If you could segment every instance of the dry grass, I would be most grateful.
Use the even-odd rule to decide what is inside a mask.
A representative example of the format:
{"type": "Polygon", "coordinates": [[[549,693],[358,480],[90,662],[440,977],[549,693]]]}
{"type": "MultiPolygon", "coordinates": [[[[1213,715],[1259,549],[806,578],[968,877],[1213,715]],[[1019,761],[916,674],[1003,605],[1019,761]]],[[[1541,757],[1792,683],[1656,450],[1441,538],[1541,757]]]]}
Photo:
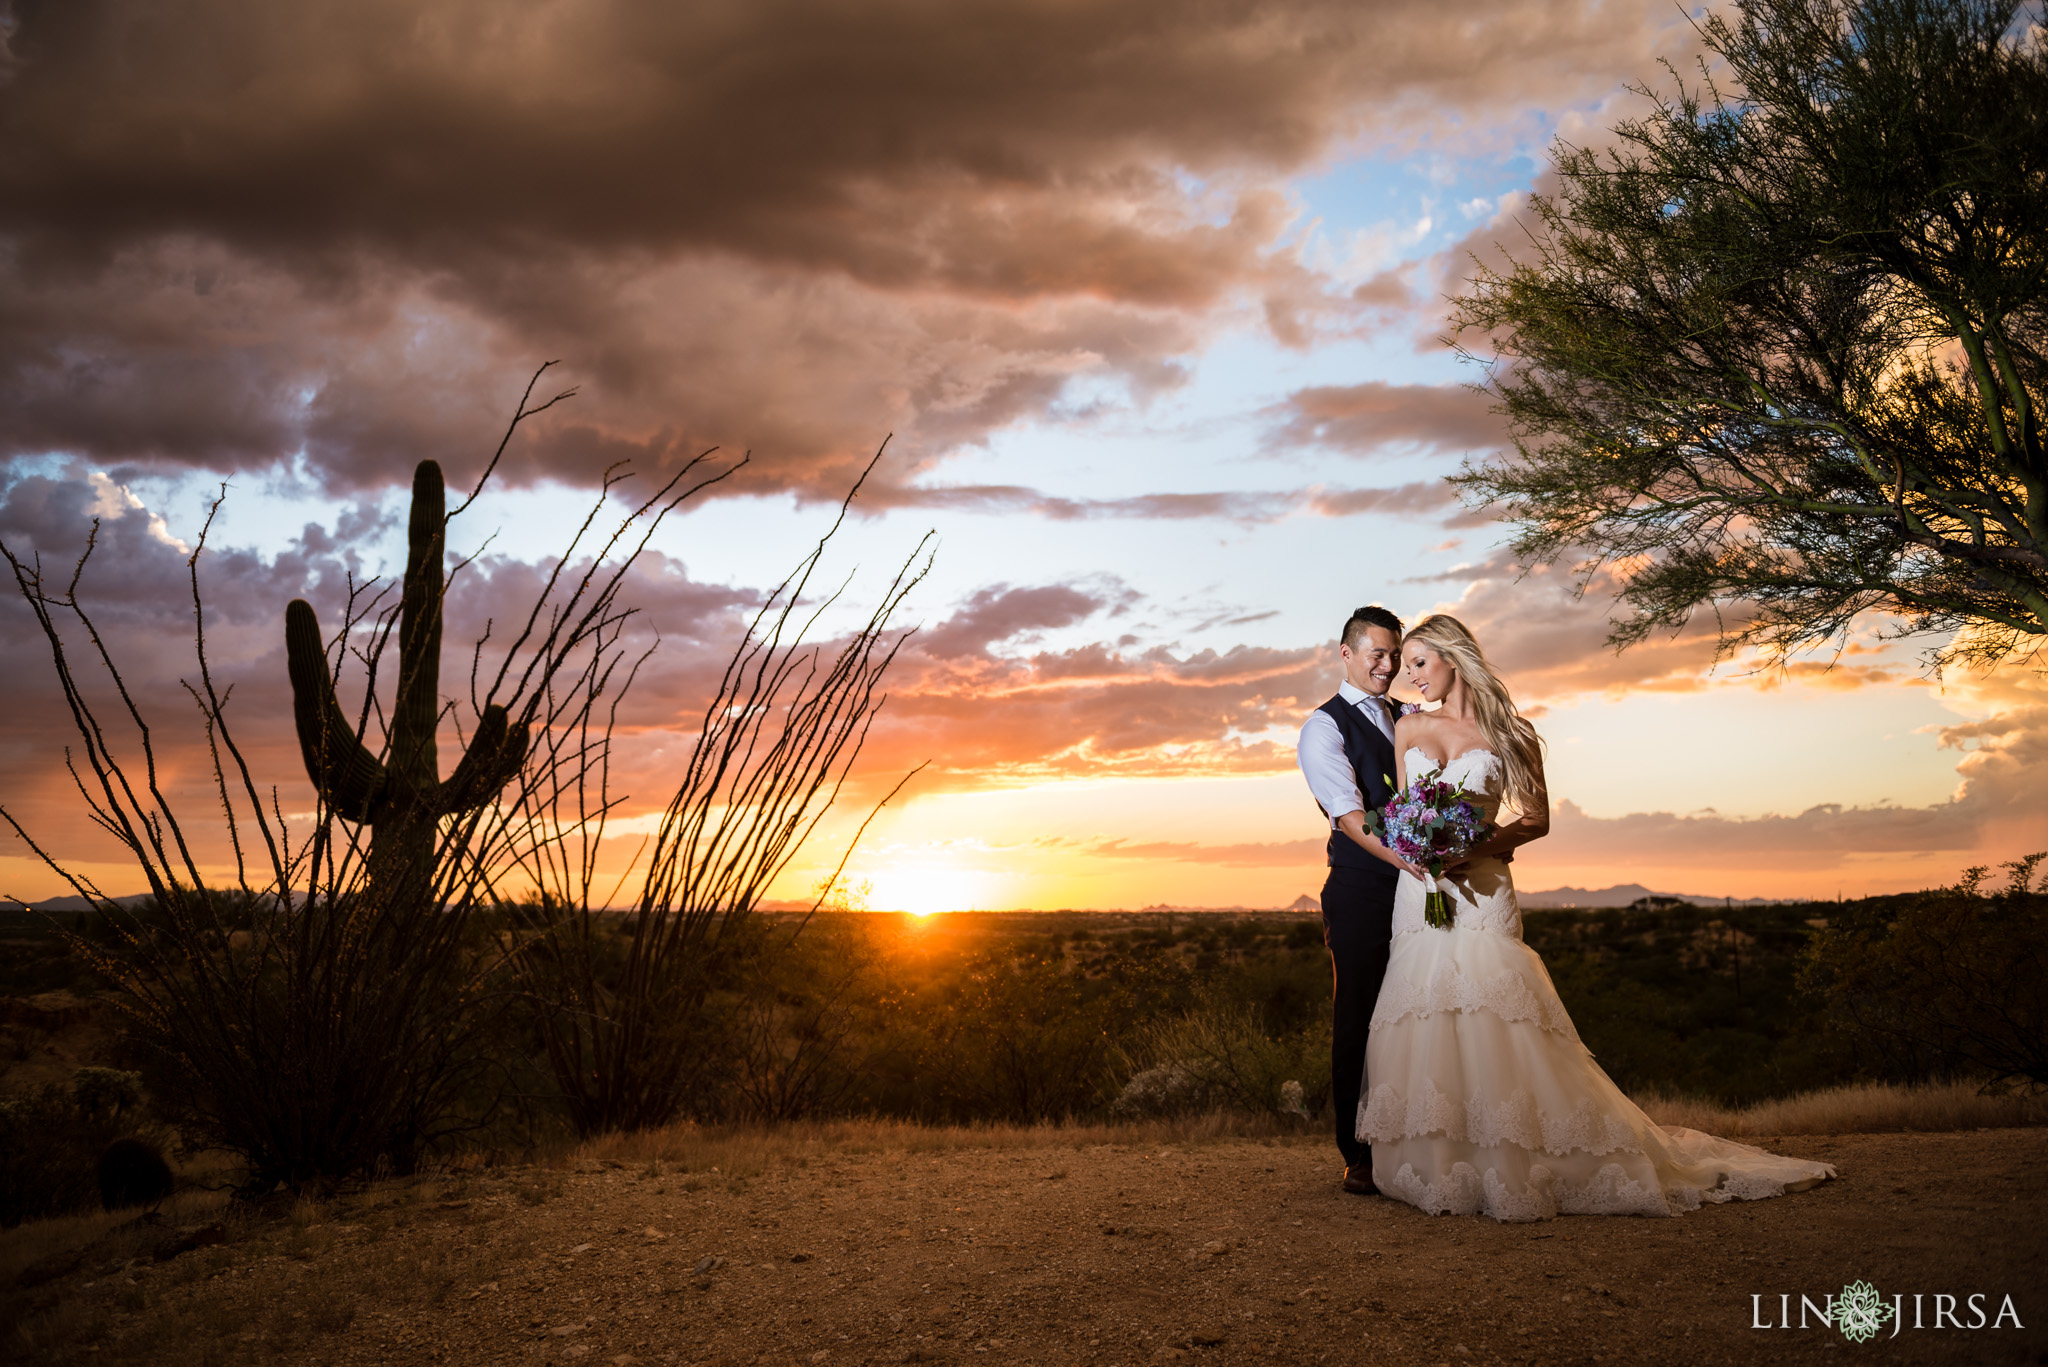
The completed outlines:
{"type": "MultiPolygon", "coordinates": [[[[590,1164],[638,1167],[653,1175],[743,1178],[780,1166],[805,1166],[836,1154],[929,1153],[969,1150],[1080,1149],[1103,1144],[1194,1146],[1243,1138],[1316,1144],[1327,1142],[1326,1126],[1271,1117],[1219,1112],[1199,1116],[1132,1123],[940,1126],[890,1119],[850,1119],[765,1126],[712,1126],[681,1124],[657,1130],[604,1136],[556,1150],[517,1185],[522,1201],[541,1205],[556,1192],[550,1168],[590,1164]]],[[[1919,1085],[1861,1084],[1827,1089],[1735,1109],[1700,1099],[1646,1093],[1635,1099],[1657,1121],[1731,1137],[1967,1130],[2048,1125],[2048,1096],[1986,1095],[1975,1082],[1919,1085]]]]}
{"type": "Polygon", "coordinates": [[[658,1130],[604,1136],[584,1142],[553,1156],[552,1161],[640,1166],[676,1174],[716,1172],[723,1177],[745,1177],[781,1165],[801,1166],[834,1154],[921,1153],[982,1149],[997,1150],[1083,1148],[1100,1145],[1198,1145],[1236,1139],[1325,1142],[1326,1128],[1273,1117],[1220,1113],[1128,1124],[1052,1123],[1029,1125],[934,1126],[892,1119],[854,1119],[761,1126],[718,1127],[682,1124],[658,1130]]]}
{"type": "Polygon", "coordinates": [[[1727,1108],[1705,1100],[1647,1093],[1634,1098],[1658,1123],[1688,1127],[1726,1137],[1879,1133],[1905,1131],[1935,1132],[2048,1125],[2048,1095],[1987,1095],[1976,1082],[1919,1085],[1861,1084],[1829,1088],[1740,1108],[1727,1108]]]}
{"type": "Polygon", "coordinates": [[[157,1208],[163,1223],[151,1227],[138,1222],[139,1212],[131,1209],[113,1212],[91,1211],[31,1221],[0,1234],[0,1286],[11,1285],[25,1269],[54,1255],[104,1242],[108,1261],[118,1262],[163,1239],[167,1227],[201,1224],[221,1218],[229,1199],[225,1192],[190,1190],[177,1193],[157,1208]]]}

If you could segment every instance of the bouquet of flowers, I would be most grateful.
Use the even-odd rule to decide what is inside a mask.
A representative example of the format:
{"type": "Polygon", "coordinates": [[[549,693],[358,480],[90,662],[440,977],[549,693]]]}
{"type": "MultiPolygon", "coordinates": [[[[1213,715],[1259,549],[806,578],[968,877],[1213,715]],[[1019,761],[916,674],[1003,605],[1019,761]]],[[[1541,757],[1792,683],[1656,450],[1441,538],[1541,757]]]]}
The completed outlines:
{"type": "Polygon", "coordinates": [[[1449,928],[1455,919],[1448,895],[1434,884],[1447,865],[1454,864],[1490,833],[1491,826],[1466,796],[1463,785],[1446,782],[1437,771],[1397,793],[1380,812],[1366,811],[1364,819],[1368,828],[1395,853],[1428,871],[1431,879],[1425,910],[1425,922],[1435,928],[1449,928]]]}

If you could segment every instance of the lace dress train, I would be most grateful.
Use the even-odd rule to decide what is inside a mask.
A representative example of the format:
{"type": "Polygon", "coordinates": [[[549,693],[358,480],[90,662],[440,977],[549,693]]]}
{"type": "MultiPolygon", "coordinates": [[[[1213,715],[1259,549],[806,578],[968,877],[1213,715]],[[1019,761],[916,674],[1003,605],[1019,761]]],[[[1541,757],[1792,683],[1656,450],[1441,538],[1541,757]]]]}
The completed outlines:
{"type": "MultiPolygon", "coordinates": [[[[1566,1214],[1676,1215],[1710,1202],[1780,1196],[1835,1175],[1830,1165],[1785,1157],[1692,1130],[1655,1124],[1619,1090],[1584,1047],[1538,955],[1522,941],[1520,914],[1507,864],[1482,860],[1443,887],[1452,894],[1457,918],[1449,930],[1429,929],[1423,919],[1424,885],[1406,874],[1397,892],[1390,959],[1371,1025],[1356,1135],[1372,1145],[1374,1179],[1381,1191],[1431,1213],[1486,1214],[1502,1220],[1534,1220],[1566,1214]]],[[[1498,791],[1499,763],[1489,751],[1475,751],[1451,761],[1474,799],[1498,791]]],[[[1406,755],[1411,781],[1436,765],[1418,749],[1406,755]]]]}

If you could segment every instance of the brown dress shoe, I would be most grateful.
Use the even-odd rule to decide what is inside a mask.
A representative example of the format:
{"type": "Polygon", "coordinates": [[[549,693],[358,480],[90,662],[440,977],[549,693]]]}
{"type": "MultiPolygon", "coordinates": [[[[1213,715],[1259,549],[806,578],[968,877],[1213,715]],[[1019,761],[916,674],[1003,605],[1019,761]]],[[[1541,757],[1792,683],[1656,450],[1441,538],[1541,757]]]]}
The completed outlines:
{"type": "Polygon", "coordinates": [[[1370,1166],[1362,1164],[1347,1167],[1342,1184],[1343,1192],[1360,1195],[1376,1195],[1380,1194],[1373,1180],[1370,1166]]]}

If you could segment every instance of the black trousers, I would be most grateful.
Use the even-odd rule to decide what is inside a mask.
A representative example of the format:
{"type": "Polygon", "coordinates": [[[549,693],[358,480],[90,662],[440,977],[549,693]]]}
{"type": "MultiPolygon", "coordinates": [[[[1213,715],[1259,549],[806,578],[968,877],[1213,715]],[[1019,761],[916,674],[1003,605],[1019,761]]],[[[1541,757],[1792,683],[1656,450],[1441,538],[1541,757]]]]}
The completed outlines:
{"type": "Polygon", "coordinates": [[[1355,1137],[1356,1120],[1363,1083],[1370,1020],[1389,958],[1394,894],[1399,877],[1390,866],[1385,871],[1332,866],[1321,894],[1322,917],[1333,969],[1332,1100],[1336,1141],[1347,1167],[1371,1164],[1370,1146],[1355,1137]]]}

